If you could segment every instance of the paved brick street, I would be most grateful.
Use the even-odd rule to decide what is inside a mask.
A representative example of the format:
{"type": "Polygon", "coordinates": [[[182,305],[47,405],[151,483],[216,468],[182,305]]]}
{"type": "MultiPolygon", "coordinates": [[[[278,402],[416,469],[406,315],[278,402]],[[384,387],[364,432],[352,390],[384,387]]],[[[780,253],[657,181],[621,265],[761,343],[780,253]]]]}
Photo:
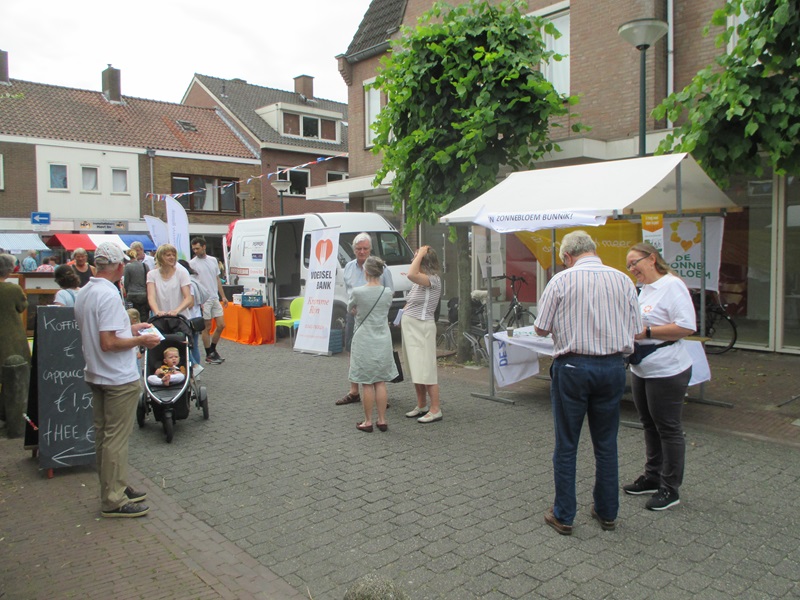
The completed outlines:
{"type": "MultiPolygon", "coordinates": [[[[471,396],[487,390],[487,371],[447,367],[441,369],[444,422],[422,425],[402,416],[414,404],[412,383],[390,384],[389,432],[364,434],[354,428],[362,416],[361,405],[333,406],[346,391],[347,356],[317,357],[292,353],[284,339],[276,346],[249,347],[225,343],[219,347],[227,363],[208,367],[200,379],[209,389],[211,419],[204,422],[198,411],[177,424],[173,443],[168,445],[153,418],[132,436],[131,459],[136,484],[149,491],[150,516],[122,521],[99,519],[96,479],[90,468],[59,470],[51,481],[40,474],[19,440],[0,441],[0,598],[201,598],[340,599],[358,577],[373,571],[393,578],[415,599],[637,598],[794,598],[800,596],[800,518],[796,499],[800,494],[800,462],[794,440],[764,441],[712,429],[743,410],[687,405],[687,472],[680,506],[658,514],[642,509],[646,498],[622,496],[618,530],[605,533],[589,515],[594,462],[586,430],[579,457],[578,486],[579,512],[571,539],[560,536],[542,522],[553,495],[551,455],[553,439],[547,381],[531,380],[512,389],[516,405],[498,404],[471,396]]],[[[639,476],[644,458],[642,431],[624,426],[619,433],[621,476],[624,482],[639,476]]],[[[623,402],[623,420],[636,421],[631,402],[623,402]]],[[[725,387],[712,388],[718,400],[725,387]]]]}

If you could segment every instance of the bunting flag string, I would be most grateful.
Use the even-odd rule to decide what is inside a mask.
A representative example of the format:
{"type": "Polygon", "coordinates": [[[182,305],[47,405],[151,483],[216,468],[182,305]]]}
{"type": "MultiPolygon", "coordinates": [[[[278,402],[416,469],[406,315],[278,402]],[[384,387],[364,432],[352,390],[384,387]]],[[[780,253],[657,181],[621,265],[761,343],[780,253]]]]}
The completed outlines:
{"type": "Polygon", "coordinates": [[[175,194],[161,194],[147,193],[146,197],[161,201],[165,201],[169,197],[177,199],[197,193],[204,193],[210,189],[225,189],[240,183],[250,184],[252,181],[266,177],[268,181],[273,177],[279,177],[285,173],[322,163],[337,158],[349,156],[347,152],[327,157],[320,157],[315,160],[291,167],[264,174],[249,177],[244,180],[233,181],[221,186],[212,186],[175,194]]]}

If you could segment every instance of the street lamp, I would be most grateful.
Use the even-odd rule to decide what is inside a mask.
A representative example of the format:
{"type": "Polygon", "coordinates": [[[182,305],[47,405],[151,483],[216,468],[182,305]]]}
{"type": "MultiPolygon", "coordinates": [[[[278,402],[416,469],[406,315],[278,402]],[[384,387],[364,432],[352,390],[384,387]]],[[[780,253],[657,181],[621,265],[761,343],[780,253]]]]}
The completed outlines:
{"type": "Polygon", "coordinates": [[[291,182],[287,180],[281,180],[277,179],[271,182],[271,184],[276,190],[280,195],[280,215],[283,216],[284,214],[283,200],[283,196],[285,192],[289,191],[291,186],[291,182]]]}
{"type": "Polygon", "coordinates": [[[639,100],[640,104],[639,121],[639,156],[646,156],[646,50],[667,33],[669,27],[666,22],[652,18],[642,18],[627,22],[618,27],[618,33],[623,39],[633,45],[640,53],[640,79],[639,100]]]}

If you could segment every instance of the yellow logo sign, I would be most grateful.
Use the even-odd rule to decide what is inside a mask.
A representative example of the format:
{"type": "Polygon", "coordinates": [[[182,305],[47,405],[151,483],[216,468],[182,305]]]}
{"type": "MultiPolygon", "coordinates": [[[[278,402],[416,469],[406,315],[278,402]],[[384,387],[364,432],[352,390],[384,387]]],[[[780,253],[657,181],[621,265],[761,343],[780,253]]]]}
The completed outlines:
{"type": "Polygon", "coordinates": [[[669,241],[679,244],[685,252],[689,250],[693,246],[700,243],[702,239],[701,222],[698,220],[676,220],[669,225],[672,231],[669,241]]]}

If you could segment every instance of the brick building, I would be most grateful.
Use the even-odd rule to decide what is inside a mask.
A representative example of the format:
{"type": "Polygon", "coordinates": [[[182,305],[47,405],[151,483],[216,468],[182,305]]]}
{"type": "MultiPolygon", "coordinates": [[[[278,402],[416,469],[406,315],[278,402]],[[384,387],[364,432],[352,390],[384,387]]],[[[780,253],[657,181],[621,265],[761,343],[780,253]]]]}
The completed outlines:
{"type": "Polygon", "coordinates": [[[177,192],[196,191],[179,199],[188,212],[190,233],[220,237],[234,219],[260,212],[261,187],[245,180],[259,171],[260,157],[214,109],[122,96],[120,71],[110,66],[102,73],[102,92],[75,89],[8,78],[8,54],[0,51],[0,231],[11,232],[32,231],[31,212],[51,213],[51,225],[41,237],[62,233],[147,233],[143,215],[165,218],[164,203],[158,196],[177,192]]]}
{"type": "Polygon", "coordinates": [[[237,132],[242,140],[257,151],[261,161],[260,180],[262,203],[260,216],[339,211],[346,210],[347,204],[335,199],[313,200],[306,195],[307,188],[348,179],[348,106],[343,103],[314,97],[313,77],[305,75],[296,76],[293,91],[278,90],[252,84],[240,79],[227,80],[196,74],[183,99],[184,104],[215,109],[237,132]],[[291,185],[282,197],[271,183],[276,180],[286,181],[291,185]]]}
{"type": "MultiPolygon", "coordinates": [[[[573,110],[591,131],[573,134],[568,127],[556,128],[552,134],[564,151],[541,162],[540,168],[633,157],[639,155],[639,52],[618,35],[619,26],[634,19],[655,18],[668,23],[668,33],[646,51],[646,88],[647,105],[645,152],[650,155],[673,125],[650,118],[649,114],[670,92],[682,90],[699,70],[711,64],[715,56],[727,49],[716,47],[714,37],[722,29],[713,27],[709,36],[702,35],[714,11],[724,6],[724,0],[619,0],[609,1],[569,0],[528,0],[528,14],[550,19],[563,35],[559,40],[548,39],[549,47],[569,57],[564,61],[540,67],[559,92],[580,96],[580,102],[573,110]]],[[[722,258],[721,284],[730,312],[739,326],[739,347],[800,353],[800,264],[783,259],[800,251],[800,187],[794,179],[768,175],[761,179],[734,175],[727,194],[739,207],[726,216],[722,258]]],[[[351,207],[381,212],[398,223],[403,216],[393,214],[385,182],[376,188],[371,184],[381,159],[371,152],[371,135],[368,128],[387,98],[364,87],[373,80],[379,62],[403,26],[414,26],[418,17],[432,6],[432,0],[372,0],[346,52],[338,57],[340,73],[347,85],[350,120],[350,181],[330,184],[312,193],[321,196],[348,196],[351,207]]],[[[546,278],[532,255],[514,236],[503,236],[504,254],[509,273],[516,271],[538,279],[540,289],[546,278]]],[[[415,234],[424,242],[438,249],[446,264],[454,260],[444,227],[425,225],[415,234]]],[[[445,298],[456,294],[455,275],[448,273],[445,282],[445,298]]],[[[523,300],[536,302],[536,285],[523,290],[523,300]]]]}

